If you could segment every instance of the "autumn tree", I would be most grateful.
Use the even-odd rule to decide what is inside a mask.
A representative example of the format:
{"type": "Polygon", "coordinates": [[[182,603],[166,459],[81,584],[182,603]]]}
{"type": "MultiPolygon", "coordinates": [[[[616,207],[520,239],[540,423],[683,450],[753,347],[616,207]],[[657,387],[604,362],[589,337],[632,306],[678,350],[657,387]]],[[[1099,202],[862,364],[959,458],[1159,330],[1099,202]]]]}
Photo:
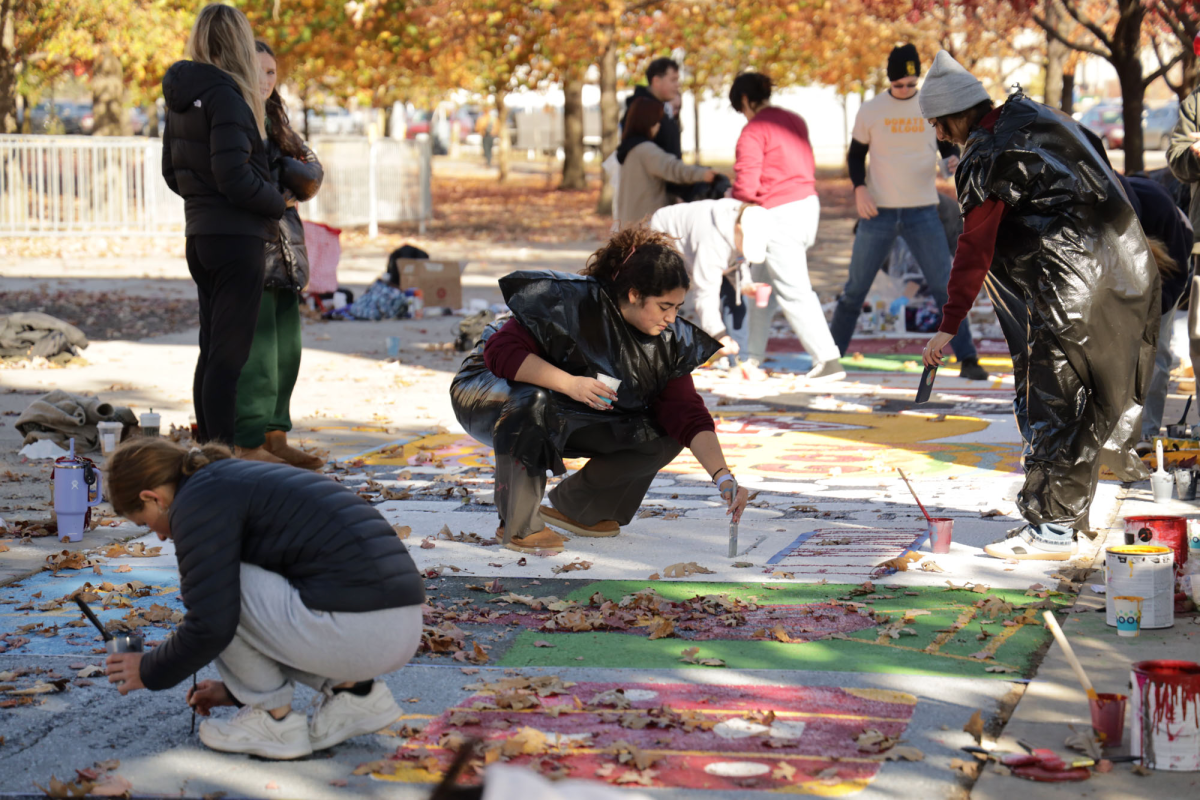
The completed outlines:
{"type": "Polygon", "coordinates": [[[1180,77],[1176,82],[1170,69],[1163,73],[1164,80],[1181,101],[1196,88],[1200,77],[1200,62],[1194,53],[1194,42],[1200,31],[1200,5],[1194,0],[1152,0],[1150,17],[1147,27],[1152,46],[1160,65],[1168,64],[1174,51],[1179,53],[1180,77]]]}

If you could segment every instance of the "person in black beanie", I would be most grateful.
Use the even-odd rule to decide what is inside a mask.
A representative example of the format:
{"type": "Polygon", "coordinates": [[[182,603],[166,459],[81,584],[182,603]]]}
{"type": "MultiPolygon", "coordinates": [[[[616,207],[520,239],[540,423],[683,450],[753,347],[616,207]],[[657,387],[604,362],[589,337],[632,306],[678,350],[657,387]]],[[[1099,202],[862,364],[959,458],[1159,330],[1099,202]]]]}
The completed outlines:
{"type": "MultiPolygon", "coordinates": [[[[947,157],[950,170],[957,161],[957,148],[940,147],[932,128],[921,115],[917,100],[921,64],[914,44],[895,46],[887,60],[887,75],[892,88],[862,105],[857,116],[848,155],[848,166],[860,219],[853,246],[848,279],[829,328],[842,355],[846,354],[865,300],[878,272],[885,262],[897,236],[903,236],[916,261],[939,308],[945,304],[952,257],[938,212],[938,196],[935,180],[938,155],[947,157]],[[868,150],[872,153],[869,169],[866,160],[868,150]]],[[[960,364],[960,377],[984,381],[989,375],[979,363],[967,321],[963,320],[951,344],[960,364]]]]}

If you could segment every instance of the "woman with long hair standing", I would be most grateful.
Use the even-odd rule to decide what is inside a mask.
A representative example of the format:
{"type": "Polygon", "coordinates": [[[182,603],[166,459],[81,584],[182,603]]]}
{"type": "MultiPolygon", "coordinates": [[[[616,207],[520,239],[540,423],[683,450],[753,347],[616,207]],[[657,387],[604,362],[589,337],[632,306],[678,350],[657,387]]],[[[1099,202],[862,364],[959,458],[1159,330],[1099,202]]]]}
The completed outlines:
{"type": "Polygon", "coordinates": [[[622,140],[616,152],[617,160],[621,167],[621,176],[618,188],[617,208],[620,212],[620,228],[631,227],[671,202],[667,184],[711,183],[717,174],[709,168],[684,164],[679,158],[661,148],[654,140],[660,128],[664,114],[664,104],[651,97],[638,97],[630,106],[626,115],[622,140]]]}
{"type": "Polygon", "coordinates": [[[246,459],[288,463],[303,468],[318,470],[324,463],[320,458],[287,445],[287,432],[291,430],[290,400],[298,375],[302,351],[299,294],[308,282],[309,267],[303,226],[295,204],[311,199],[320,188],[324,173],[316,156],[290,126],[287,113],[277,88],[277,66],[273,51],[265,42],[255,41],[261,72],[260,92],[265,101],[268,158],[273,183],[285,196],[287,209],[279,226],[279,238],[267,243],[265,281],[250,353],[238,382],[235,442],[239,456],[246,459]]]}
{"type": "Polygon", "coordinates": [[[265,143],[265,108],[260,92],[260,72],[249,22],[240,10],[214,3],[201,9],[186,45],[187,60],[174,63],[163,78],[163,92],[168,112],[163,144],[163,175],[170,188],[185,199],[187,266],[197,286],[200,311],[200,351],[192,392],[200,440],[230,444],[234,441],[237,382],[251,348],[263,286],[266,243],[278,239],[278,221],[286,211],[284,198],[271,182],[265,143]]]}

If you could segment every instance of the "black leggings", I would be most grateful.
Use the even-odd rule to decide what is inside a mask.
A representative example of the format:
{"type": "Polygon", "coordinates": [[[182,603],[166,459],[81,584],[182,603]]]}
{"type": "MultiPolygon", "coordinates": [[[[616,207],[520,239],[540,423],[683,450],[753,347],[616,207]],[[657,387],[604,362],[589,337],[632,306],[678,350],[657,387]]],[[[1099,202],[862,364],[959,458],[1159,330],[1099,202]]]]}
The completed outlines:
{"type": "Polygon", "coordinates": [[[200,314],[200,352],[193,383],[193,400],[200,441],[233,445],[236,419],[236,394],[239,377],[251,350],[263,288],[265,265],[265,241],[257,236],[188,236],[186,255],[189,270],[197,286],[200,314]]]}

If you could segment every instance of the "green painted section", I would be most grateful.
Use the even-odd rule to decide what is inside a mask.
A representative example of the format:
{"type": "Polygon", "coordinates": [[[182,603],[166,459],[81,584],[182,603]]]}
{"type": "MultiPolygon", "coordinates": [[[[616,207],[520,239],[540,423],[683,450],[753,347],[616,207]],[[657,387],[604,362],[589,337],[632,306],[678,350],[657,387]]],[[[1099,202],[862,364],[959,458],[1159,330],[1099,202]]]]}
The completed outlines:
{"type": "MultiPolygon", "coordinates": [[[[971,658],[1009,630],[1002,622],[1020,611],[991,620],[979,612],[969,624],[945,640],[935,653],[923,652],[975,602],[987,596],[995,596],[1018,607],[1039,601],[1018,590],[998,590],[981,593],[925,587],[890,590],[876,583],[876,594],[894,594],[894,598],[869,601],[878,612],[895,614],[897,620],[908,610],[929,611],[905,624],[916,633],[878,643],[882,626],[850,633],[846,639],[827,639],[801,644],[759,640],[716,640],[694,641],[673,637],[650,641],[644,632],[628,633],[607,632],[551,633],[534,630],[522,631],[497,663],[501,666],[687,668],[679,656],[684,649],[698,645],[700,658],[720,658],[732,669],[790,669],[1006,679],[1032,676],[1032,658],[1050,637],[1042,625],[1026,624],[1002,642],[991,661],[971,658]],[[1017,669],[1015,673],[991,673],[985,668],[999,664],[1017,669]],[[534,647],[536,641],[549,642],[553,647],[534,647]]],[[[583,585],[565,598],[582,602],[597,592],[613,600],[649,587],[667,599],[679,601],[699,595],[725,593],[765,605],[814,603],[846,596],[855,585],[697,583],[661,581],[606,581],[583,585]]],[[[856,602],[868,602],[865,597],[854,597],[856,602]]],[[[1054,599],[1064,605],[1067,597],[1054,599]]]]}

